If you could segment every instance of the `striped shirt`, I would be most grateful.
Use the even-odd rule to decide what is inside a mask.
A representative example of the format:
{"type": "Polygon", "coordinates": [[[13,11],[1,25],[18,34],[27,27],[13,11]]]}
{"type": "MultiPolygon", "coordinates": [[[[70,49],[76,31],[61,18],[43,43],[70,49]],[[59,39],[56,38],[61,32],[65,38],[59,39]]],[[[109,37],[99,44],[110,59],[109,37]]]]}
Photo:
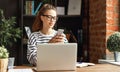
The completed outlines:
{"type": "MultiPolygon", "coordinates": [[[[30,37],[29,35],[28,45],[27,54],[27,58],[30,63],[31,64],[36,65],[37,61],[37,49],[36,45],[39,44],[44,43],[48,43],[50,39],[56,35],[57,33],[58,32],[54,30],[54,32],[52,34],[48,35],[46,35],[42,33],[39,31],[40,32],[35,32],[31,33],[30,37]]],[[[68,42],[68,41],[65,36],[64,41],[64,42],[68,42]]]]}

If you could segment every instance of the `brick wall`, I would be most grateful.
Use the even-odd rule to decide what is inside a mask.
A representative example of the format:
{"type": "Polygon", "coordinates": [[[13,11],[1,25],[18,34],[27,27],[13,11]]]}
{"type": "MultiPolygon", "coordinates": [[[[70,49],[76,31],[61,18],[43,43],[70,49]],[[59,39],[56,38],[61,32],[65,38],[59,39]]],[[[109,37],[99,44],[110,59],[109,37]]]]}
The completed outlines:
{"type": "Polygon", "coordinates": [[[89,32],[90,39],[89,42],[89,47],[90,45],[89,50],[90,54],[89,52],[90,62],[92,62],[97,63],[99,58],[100,58],[104,57],[105,53],[105,45],[104,45],[106,37],[106,0],[89,0],[90,5],[88,6],[90,7],[89,10],[90,19],[89,32]]]}
{"type": "Polygon", "coordinates": [[[107,50],[106,49],[106,42],[107,38],[112,32],[117,31],[118,31],[120,27],[118,26],[120,26],[119,23],[120,22],[119,17],[119,10],[120,12],[119,8],[120,10],[119,6],[120,6],[118,3],[119,3],[118,1],[120,0],[89,0],[89,17],[90,15],[89,23],[90,21],[89,30],[89,54],[90,62],[98,63],[98,59],[103,58],[107,58],[107,55],[109,58],[109,53],[111,53],[107,50]]]}
{"type": "MultiPolygon", "coordinates": [[[[119,25],[120,22],[119,17],[120,19],[119,15],[120,17],[119,11],[120,13],[120,3],[119,5],[120,1],[120,0],[107,0],[106,3],[106,42],[108,37],[109,37],[109,34],[110,36],[113,32],[118,31],[120,30],[120,23],[119,25]]],[[[106,59],[113,59],[114,58],[112,53],[107,50],[106,51],[106,59]]]]}
{"type": "Polygon", "coordinates": [[[119,25],[120,21],[119,19],[120,19],[119,15],[120,17],[119,11],[120,13],[120,3],[119,5],[120,0],[107,0],[106,3],[107,1],[106,10],[106,30],[107,32],[106,33],[107,37],[112,33],[115,31],[119,31],[120,29],[120,23],[119,25]]]}

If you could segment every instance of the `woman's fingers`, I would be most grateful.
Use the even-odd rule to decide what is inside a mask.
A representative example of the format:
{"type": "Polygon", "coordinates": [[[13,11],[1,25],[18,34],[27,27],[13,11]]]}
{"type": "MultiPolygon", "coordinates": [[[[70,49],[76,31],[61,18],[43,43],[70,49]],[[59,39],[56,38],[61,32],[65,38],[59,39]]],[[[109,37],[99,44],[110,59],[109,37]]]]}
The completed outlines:
{"type": "Polygon", "coordinates": [[[57,35],[53,37],[49,42],[51,43],[64,42],[64,35],[57,35]]]}

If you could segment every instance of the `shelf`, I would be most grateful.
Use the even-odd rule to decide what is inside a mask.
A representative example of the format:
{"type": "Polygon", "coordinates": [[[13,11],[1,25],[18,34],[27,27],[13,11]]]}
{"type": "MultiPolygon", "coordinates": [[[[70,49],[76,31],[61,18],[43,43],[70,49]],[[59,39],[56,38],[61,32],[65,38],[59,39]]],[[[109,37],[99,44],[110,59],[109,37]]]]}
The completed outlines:
{"type": "MultiPolygon", "coordinates": [[[[80,15],[58,15],[58,17],[80,17],[80,15]]],[[[23,17],[31,18],[35,18],[37,16],[35,15],[23,15],[23,17]]]]}
{"type": "Polygon", "coordinates": [[[37,15],[22,15],[25,17],[35,17],[37,15]]]}
{"type": "Polygon", "coordinates": [[[58,17],[70,17],[68,18],[73,17],[80,17],[80,15],[58,15],[58,17]]]}

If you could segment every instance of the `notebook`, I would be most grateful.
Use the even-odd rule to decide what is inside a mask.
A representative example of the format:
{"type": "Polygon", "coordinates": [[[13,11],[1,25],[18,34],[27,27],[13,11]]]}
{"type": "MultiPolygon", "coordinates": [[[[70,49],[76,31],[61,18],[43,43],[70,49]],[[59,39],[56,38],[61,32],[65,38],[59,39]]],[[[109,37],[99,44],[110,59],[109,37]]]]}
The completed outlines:
{"type": "Polygon", "coordinates": [[[37,65],[36,70],[39,71],[44,71],[59,70],[75,70],[76,68],[77,52],[77,43],[51,43],[47,44],[41,44],[37,45],[38,49],[37,50],[37,65]]]}

